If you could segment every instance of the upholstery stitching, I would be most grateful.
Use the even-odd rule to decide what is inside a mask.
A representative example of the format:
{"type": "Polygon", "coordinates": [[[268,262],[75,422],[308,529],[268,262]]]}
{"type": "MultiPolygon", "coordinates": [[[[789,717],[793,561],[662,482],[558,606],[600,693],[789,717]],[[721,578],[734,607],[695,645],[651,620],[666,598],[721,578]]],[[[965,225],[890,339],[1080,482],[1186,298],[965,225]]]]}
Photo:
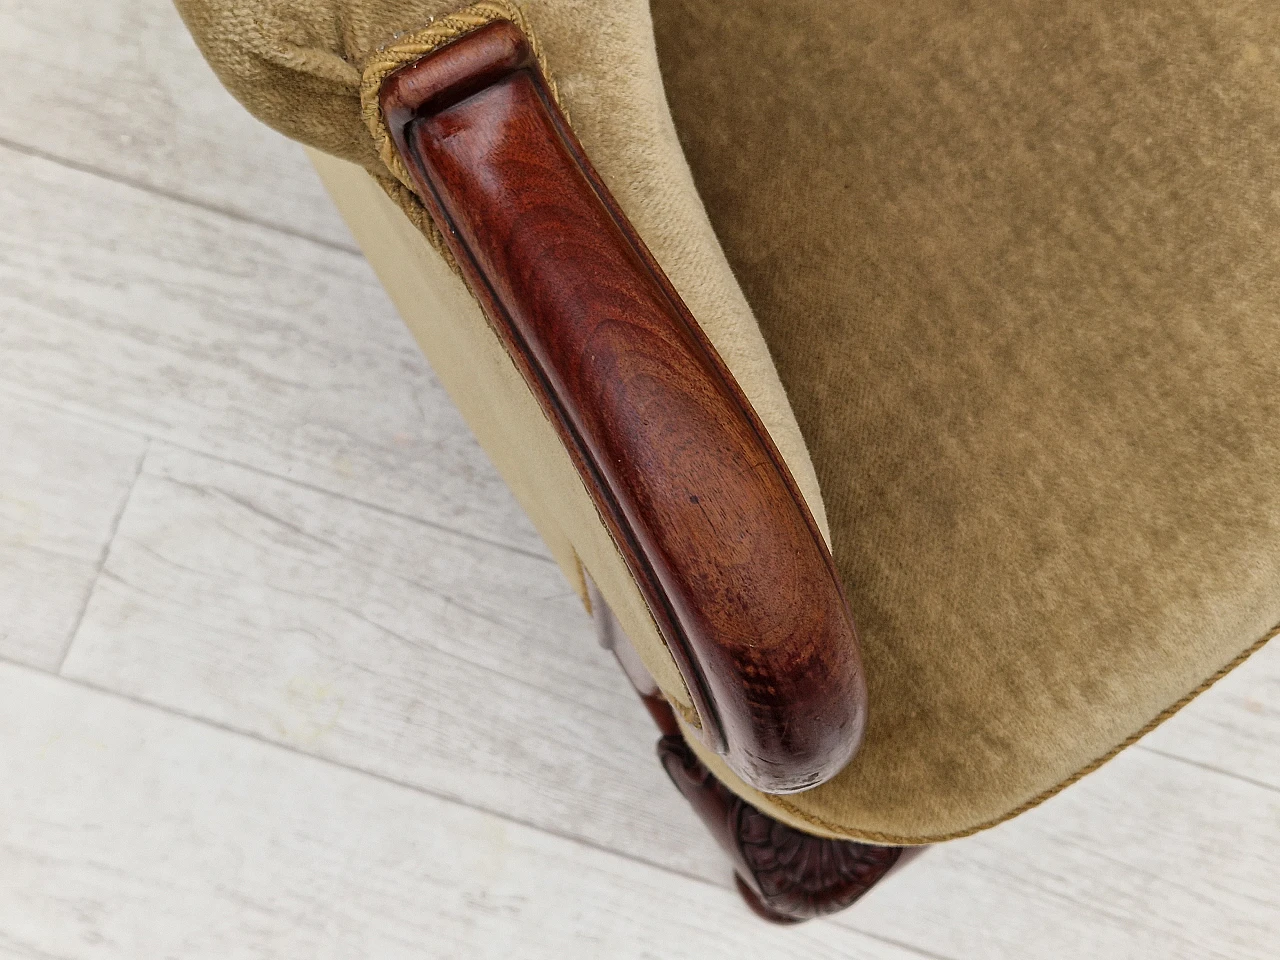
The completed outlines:
{"type": "Polygon", "coordinates": [[[412,181],[387,127],[379,99],[381,85],[391,73],[465,34],[497,20],[508,20],[515,24],[527,37],[553,98],[567,116],[538,39],[521,8],[505,0],[482,0],[473,5],[428,21],[422,28],[397,35],[370,55],[365,62],[360,87],[361,112],[363,121],[373,139],[376,153],[395,179],[378,177],[378,181],[395,202],[404,209],[435,250],[441,254],[454,272],[461,273],[437,226],[412,188],[412,181]]]}

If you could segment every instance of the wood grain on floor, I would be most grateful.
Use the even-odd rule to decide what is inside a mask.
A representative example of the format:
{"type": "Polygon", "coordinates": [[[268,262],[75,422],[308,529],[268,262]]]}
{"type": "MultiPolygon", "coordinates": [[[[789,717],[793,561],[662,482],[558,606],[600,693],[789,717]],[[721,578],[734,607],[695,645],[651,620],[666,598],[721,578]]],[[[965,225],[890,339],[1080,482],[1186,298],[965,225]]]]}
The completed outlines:
{"type": "Polygon", "coordinates": [[[717,951],[738,958],[769,958],[792,949],[813,960],[848,956],[908,960],[912,952],[821,923],[790,932],[747,922],[730,890],[685,878],[434,797],[17,667],[0,666],[0,730],[8,771],[0,787],[0,950],[19,957],[141,957],[472,958],[658,957],[702,960],[717,951]],[[28,822],[33,806],[40,809],[38,824],[28,822]]]}
{"type": "Polygon", "coordinates": [[[1189,958],[1272,958],[1280,931],[1280,648],[1269,648],[1133,749],[1044,806],[992,831],[933,850],[837,920],[783,932],[759,925],[734,899],[726,866],[656,765],[649,722],[594,641],[581,607],[426,367],[296,148],[256,123],[218,87],[166,1],[0,5],[0,384],[0,660],[0,814],[0,958],[552,957],[1189,958]],[[42,96],[51,70],[72,71],[66,98],[42,96]]]}
{"type": "Polygon", "coordinates": [[[146,441],[136,434],[107,428],[30,403],[7,400],[0,416],[0,657],[56,671],[77,626],[140,465],[146,441]]]}
{"type": "MultiPolygon", "coordinates": [[[[529,523],[482,457],[363,258],[0,147],[0,306],[6,321],[0,330],[8,389],[127,429],[264,469],[394,511],[536,552],[546,552],[529,523]]],[[[294,151],[291,175],[315,178],[299,151],[294,151]]]]}

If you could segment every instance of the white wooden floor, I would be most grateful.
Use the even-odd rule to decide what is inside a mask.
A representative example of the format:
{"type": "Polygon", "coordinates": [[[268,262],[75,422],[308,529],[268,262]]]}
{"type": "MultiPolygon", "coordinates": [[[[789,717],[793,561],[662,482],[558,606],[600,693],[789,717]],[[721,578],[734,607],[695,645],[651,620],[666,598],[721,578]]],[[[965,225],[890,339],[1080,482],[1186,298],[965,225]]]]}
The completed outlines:
{"type": "Polygon", "coordinates": [[[217,86],[165,0],[0,0],[0,958],[679,958],[1273,958],[1280,955],[1280,648],[1265,651],[1145,741],[1069,791],[1009,825],[932,851],[841,918],[784,931],[757,923],[735,899],[726,866],[653,760],[654,731],[620,675],[597,648],[577,602],[423,363],[296,147],[255,123],[217,86]]]}

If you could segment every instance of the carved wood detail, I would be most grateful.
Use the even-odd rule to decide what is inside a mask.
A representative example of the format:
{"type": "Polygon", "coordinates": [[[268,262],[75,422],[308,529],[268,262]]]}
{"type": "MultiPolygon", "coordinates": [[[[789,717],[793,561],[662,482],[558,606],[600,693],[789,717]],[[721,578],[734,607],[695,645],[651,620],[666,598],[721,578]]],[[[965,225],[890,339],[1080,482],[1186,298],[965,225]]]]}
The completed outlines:
{"type": "Polygon", "coordinates": [[[701,722],[700,735],[745,781],[769,792],[792,792],[826,781],[847,763],[860,741],[865,721],[865,690],[853,621],[828,551],[787,467],[732,377],[595,172],[551,96],[523,34],[508,21],[495,21],[389,75],[379,97],[394,141],[460,269],[569,450],[685,679],[701,722]]]}
{"type": "Polygon", "coordinates": [[[901,849],[826,838],[804,833],[767,815],[736,796],[703,765],[678,733],[663,736],[658,745],[658,755],[669,777],[694,808],[734,863],[739,890],[756,914],[777,923],[794,923],[834,913],[849,907],[887,873],[901,855],[901,849]]]}

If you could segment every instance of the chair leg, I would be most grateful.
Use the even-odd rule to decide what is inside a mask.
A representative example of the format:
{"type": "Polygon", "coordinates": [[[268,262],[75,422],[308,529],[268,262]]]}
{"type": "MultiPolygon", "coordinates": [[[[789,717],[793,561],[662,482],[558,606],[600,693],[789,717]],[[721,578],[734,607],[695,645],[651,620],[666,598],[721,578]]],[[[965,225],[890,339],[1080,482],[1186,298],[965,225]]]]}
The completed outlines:
{"type": "Polygon", "coordinates": [[[791,924],[837,912],[851,905],[885,875],[898,859],[902,849],[827,838],[801,832],[758,810],[730,791],[703,765],[678,733],[664,735],[657,745],[658,756],[673,783],[693,807],[734,864],[738,889],[750,908],[760,916],[775,923],[791,924]]]}
{"type": "Polygon", "coordinates": [[[657,755],[672,782],[694,809],[733,863],[737,887],[749,907],[762,918],[780,924],[792,924],[835,913],[853,904],[897,863],[905,848],[881,846],[820,837],[797,830],[760,811],[733,793],[697,758],[684,739],[674,713],[639,660],[593,582],[587,581],[601,645],[613,652],[661,732],[657,755]]]}

